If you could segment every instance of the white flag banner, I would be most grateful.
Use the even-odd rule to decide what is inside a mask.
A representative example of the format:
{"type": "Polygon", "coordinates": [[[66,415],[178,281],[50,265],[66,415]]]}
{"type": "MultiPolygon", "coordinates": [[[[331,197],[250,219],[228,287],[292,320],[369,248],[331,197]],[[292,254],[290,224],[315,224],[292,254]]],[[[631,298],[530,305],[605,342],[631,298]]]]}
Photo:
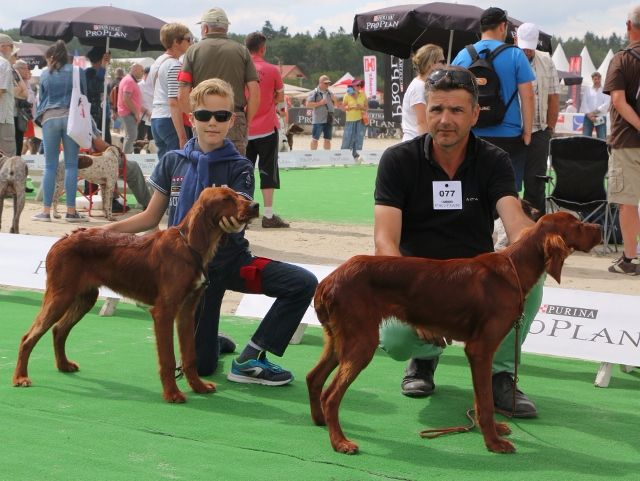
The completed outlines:
{"type": "Polygon", "coordinates": [[[363,66],[365,86],[365,93],[368,99],[372,97],[372,96],[376,95],[377,89],[377,60],[375,56],[363,56],[363,66]]]}

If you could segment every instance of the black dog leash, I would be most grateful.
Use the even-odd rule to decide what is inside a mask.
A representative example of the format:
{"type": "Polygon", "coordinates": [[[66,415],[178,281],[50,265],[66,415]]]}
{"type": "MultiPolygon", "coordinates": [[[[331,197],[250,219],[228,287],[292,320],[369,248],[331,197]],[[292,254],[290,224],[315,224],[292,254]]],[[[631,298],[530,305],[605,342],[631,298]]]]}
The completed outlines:
{"type": "MultiPolygon", "coordinates": [[[[524,317],[524,298],[521,284],[517,270],[511,258],[507,257],[514,272],[516,279],[520,296],[520,308],[521,316],[514,322],[515,334],[515,343],[514,341],[515,357],[513,392],[512,409],[511,413],[501,410],[495,410],[499,413],[510,418],[514,415],[516,408],[516,391],[518,379],[518,371],[520,350],[519,341],[520,331],[524,317]]],[[[420,437],[424,438],[431,439],[447,434],[452,434],[468,432],[474,429],[476,425],[475,412],[474,408],[466,411],[466,417],[470,420],[470,424],[466,426],[459,426],[444,428],[425,429],[419,432],[420,437]]]]}

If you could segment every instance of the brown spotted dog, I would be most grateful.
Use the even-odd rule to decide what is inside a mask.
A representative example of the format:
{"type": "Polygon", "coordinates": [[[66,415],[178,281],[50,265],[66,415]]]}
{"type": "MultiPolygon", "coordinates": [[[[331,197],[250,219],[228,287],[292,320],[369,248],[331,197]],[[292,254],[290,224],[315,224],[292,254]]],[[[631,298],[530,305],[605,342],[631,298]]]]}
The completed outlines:
{"type": "Polygon", "coordinates": [[[25,185],[28,172],[28,168],[23,159],[19,156],[6,156],[0,151],[0,222],[1,222],[4,199],[7,196],[13,196],[14,212],[10,233],[19,234],[19,219],[25,204],[25,185]]]}
{"type": "MultiPolygon", "coordinates": [[[[121,153],[120,149],[114,146],[109,146],[102,152],[92,155],[79,155],[78,166],[78,177],[100,186],[103,200],[102,205],[105,216],[107,220],[114,220],[112,213],[112,199],[118,176],[121,153]]],[[[64,165],[61,161],[58,166],[56,178],[56,187],[52,204],[52,212],[54,218],[60,218],[57,208],[58,200],[64,191],[64,165]]]]}

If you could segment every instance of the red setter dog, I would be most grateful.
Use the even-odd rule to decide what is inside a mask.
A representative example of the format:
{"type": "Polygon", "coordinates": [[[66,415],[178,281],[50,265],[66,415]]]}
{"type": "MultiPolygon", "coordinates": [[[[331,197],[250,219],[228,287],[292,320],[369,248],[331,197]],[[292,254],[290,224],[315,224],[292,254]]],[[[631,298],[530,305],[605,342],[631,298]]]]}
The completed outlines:
{"type": "Polygon", "coordinates": [[[394,316],[415,327],[425,329],[437,336],[465,342],[465,352],[471,366],[477,417],[487,447],[490,451],[505,453],[514,452],[514,445],[499,436],[510,434],[508,425],[494,422],[491,371],[494,352],[522,313],[524,298],[545,270],[559,283],[564,259],[575,249],[588,252],[601,241],[600,227],[595,224],[584,224],[568,213],[561,212],[544,216],[515,243],[500,253],[488,253],[469,259],[435,260],[409,257],[355,256],[340,266],[319,284],[314,299],[315,309],[325,331],[325,346],[319,362],[307,376],[312,420],[318,425],[327,425],[332,446],[337,451],[355,455],[359,446],[345,437],[339,422],[339,407],[346,390],[371,360],[379,342],[379,325],[384,318],[394,316]],[[324,382],[337,366],[338,370],[329,386],[323,391],[324,382]]]}
{"type": "Polygon", "coordinates": [[[150,310],[154,321],[161,379],[164,399],[169,402],[185,402],[185,395],[178,389],[175,379],[175,362],[173,340],[173,324],[176,319],[183,371],[191,388],[198,393],[215,392],[215,384],[202,381],[197,374],[195,357],[194,314],[197,303],[205,287],[207,265],[214,255],[219,242],[224,233],[217,225],[222,217],[234,217],[243,223],[258,216],[259,205],[244,198],[228,188],[206,188],[178,226],[143,236],[116,233],[98,228],[77,230],[55,243],[46,257],[47,281],[42,307],[30,329],[22,338],[13,380],[15,386],[31,386],[27,371],[29,357],[35,345],[48,329],[52,327],[56,366],[62,372],[76,372],[80,367],[66,357],[65,343],[71,329],[95,304],[100,286],[105,286],[125,296],[153,306],[150,310]]]}

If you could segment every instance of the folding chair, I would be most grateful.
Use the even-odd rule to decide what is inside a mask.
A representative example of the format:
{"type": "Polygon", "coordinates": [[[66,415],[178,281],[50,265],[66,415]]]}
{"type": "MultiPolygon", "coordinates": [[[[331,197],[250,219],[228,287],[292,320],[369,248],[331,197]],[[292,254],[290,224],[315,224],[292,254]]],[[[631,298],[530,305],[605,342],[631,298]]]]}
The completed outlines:
{"type": "MultiPolygon", "coordinates": [[[[600,139],[580,136],[552,138],[550,144],[550,159],[551,167],[555,173],[555,184],[547,198],[548,212],[554,212],[562,208],[575,212],[582,221],[600,223],[603,228],[603,255],[609,248],[609,243],[613,237],[614,219],[617,212],[608,201],[605,184],[608,167],[608,152],[606,142],[600,139]]],[[[613,242],[616,252],[618,246],[613,242]]]]}

